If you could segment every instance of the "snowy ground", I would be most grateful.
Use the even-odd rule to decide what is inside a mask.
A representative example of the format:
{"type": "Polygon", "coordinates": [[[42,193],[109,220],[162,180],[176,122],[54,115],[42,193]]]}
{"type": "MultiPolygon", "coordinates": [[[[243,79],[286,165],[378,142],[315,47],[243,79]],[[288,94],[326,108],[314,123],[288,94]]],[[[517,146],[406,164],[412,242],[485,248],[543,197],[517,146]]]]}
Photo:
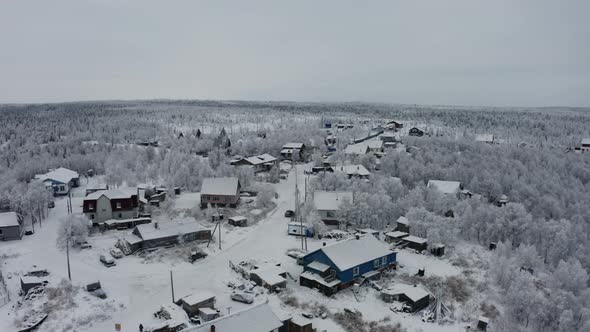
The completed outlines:
{"type": "MultiPolygon", "coordinates": [[[[334,312],[346,308],[356,308],[362,312],[365,319],[378,320],[389,317],[395,322],[399,322],[410,331],[463,331],[464,327],[453,325],[443,327],[422,322],[419,317],[393,313],[378,297],[373,289],[362,290],[358,303],[350,291],[343,291],[332,298],[328,298],[311,289],[300,287],[296,279],[302,269],[294,260],[285,254],[288,249],[301,248],[301,239],[286,235],[288,219],[283,214],[288,209],[294,210],[295,175],[292,171],[288,178],[275,185],[278,194],[277,207],[268,213],[265,219],[252,226],[244,228],[223,227],[221,250],[216,242],[206,249],[210,256],[192,264],[181,258],[149,261],[133,255],[117,260],[117,266],[108,268],[99,263],[98,256],[113,246],[117,239],[127,233],[114,231],[92,236],[89,241],[94,248],[71,252],[71,269],[73,283],[80,286],[99,279],[109,298],[110,306],[106,310],[108,315],[102,323],[91,318],[103,300],[90,297],[82,291],[77,298],[86,297],[75,310],[68,311],[69,317],[49,317],[38,331],[58,331],[64,328],[64,318],[91,320],[79,330],[88,331],[112,331],[115,323],[122,323],[122,331],[137,331],[137,327],[141,322],[146,326],[154,322],[152,315],[163,304],[171,302],[170,271],[173,271],[175,298],[204,290],[215,293],[217,297],[217,306],[222,313],[233,312],[249,306],[229,300],[231,291],[227,285],[227,281],[239,281],[240,277],[229,268],[229,260],[235,263],[248,259],[268,260],[280,263],[296,280],[288,280],[288,285],[302,302],[316,302],[324,305],[334,312]]],[[[15,302],[19,299],[19,276],[33,267],[47,269],[52,273],[49,278],[51,285],[57,285],[62,278],[67,278],[66,260],[65,253],[56,249],[56,237],[59,221],[66,216],[66,198],[58,198],[48,218],[34,235],[24,237],[22,241],[0,243],[0,253],[2,257],[2,270],[7,281],[12,302],[0,308],[0,331],[14,331],[15,302]]],[[[417,254],[404,250],[397,255],[405,273],[426,266],[427,272],[444,276],[459,274],[460,270],[445,260],[417,254]]],[[[176,199],[175,208],[181,210],[191,209],[199,203],[198,193],[183,193],[176,199]]],[[[280,307],[294,315],[300,315],[301,311],[295,311],[283,305],[275,294],[263,294],[256,297],[256,302],[268,301],[276,308],[280,307]]],[[[315,318],[312,323],[317,330],[340,331],[340,327],[329,319],[315,318]]],[[[81,212],[82,195],[76,195],[73,199],[74,212],[81,212]]],[[[312,250],[321,246],[320,240],[308,239],[308,249],[312,250]]],[[[304,182],[303,170],[308,166],[301,165],[296,168],[299,181],[304,182]]],[[[83,186],[76,191],[84,192],[83,186]]]]}

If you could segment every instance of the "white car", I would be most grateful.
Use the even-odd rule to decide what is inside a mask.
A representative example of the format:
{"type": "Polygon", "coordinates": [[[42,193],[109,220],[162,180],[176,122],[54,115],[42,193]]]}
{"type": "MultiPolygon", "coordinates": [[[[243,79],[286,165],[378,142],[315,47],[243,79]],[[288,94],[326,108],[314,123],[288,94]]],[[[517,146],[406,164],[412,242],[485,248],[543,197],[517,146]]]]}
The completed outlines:
{"type": "Polygon", "coordinates": [[[243,303],[250,304],[254,302],[254,298],[252,295],[241,292],[235,292],[231,294],[231,299],[235,301],[243,303]]]}
{"type": "Polygon", "coordinates": [[[115,258],[115,259],[119,259],[124,257],[124,256],[123,252],[119,249],[117,248],[112,248],[110,251],[111,256],[115,258]]]}
{"type": "Polygon", "coordinates": [[[102,262],[105,266],[110,267],[115,266],[116,264],[114,260],[111,256],[107,255],[100,255],[100,262],[102,262]]]}

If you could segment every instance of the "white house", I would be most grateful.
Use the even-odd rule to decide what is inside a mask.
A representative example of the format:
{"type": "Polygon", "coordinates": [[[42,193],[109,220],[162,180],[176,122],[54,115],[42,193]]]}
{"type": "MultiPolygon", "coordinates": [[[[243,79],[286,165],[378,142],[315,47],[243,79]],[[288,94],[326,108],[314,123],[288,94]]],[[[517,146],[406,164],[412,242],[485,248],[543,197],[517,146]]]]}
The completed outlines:
{"type": "Polygon", "coordinates": [[[436,190],[443,194],[449,194],[456,195],[461,189],[461,183],[457,181],[451,181],[433,180],[429,180],[427,184],[427,188],[436,190]]]}
{"type": "Polygon", "coordinates": [[[36,179],[44,183],[44,185],[52,191],[54,195],[67,195],[72,187],[79,187],[79,175],[77,172],[70,170],[66,168],[61,167],[54,170],[49,171],[48,173],[35,175],[35,179],[36,179]]]}
{"type": "Polygon", "coordinates": [[[353,193],[346,191],[314,191],[314,205],[317,211],[319,216],[326,225],[339,226],[339,221],[336,215],[339,210],[342,203],[346,202],[349,204],[353,204],[353,193]]]}

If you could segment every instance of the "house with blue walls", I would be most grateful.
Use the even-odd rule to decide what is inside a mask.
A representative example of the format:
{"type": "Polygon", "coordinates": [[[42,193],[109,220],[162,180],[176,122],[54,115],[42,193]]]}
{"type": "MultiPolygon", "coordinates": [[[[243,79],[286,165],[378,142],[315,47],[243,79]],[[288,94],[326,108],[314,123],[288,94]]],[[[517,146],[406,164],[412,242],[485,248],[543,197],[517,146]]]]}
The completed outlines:
{"type": "Polygon", "coordinates": [[[73,187],[78,187],[80,183],[79,180],[79,174],[76,172],[63,167],[48,171],[48,173],[35,175],[35,179],[42,182],[48,190],[52,192],[54,196],[67,195],[73,187]]]}
{"type": "Polygon", "coordinates": [[[318,289],[323,293],[329,296],[357,282],[361,283],[365,280],[379,277],[382,271],[395,267],[397,260],[397,253],[391,250],[372,235],[368,234],[323,247],[304,256],[303,261],[304,270],[300,277],[300,285],[318,289]]]}

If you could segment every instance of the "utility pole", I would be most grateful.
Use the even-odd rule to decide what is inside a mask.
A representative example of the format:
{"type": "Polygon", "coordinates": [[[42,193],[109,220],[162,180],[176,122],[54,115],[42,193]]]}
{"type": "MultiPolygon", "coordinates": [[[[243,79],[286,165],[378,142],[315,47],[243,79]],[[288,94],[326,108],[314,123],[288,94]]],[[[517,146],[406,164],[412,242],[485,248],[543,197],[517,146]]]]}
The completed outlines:
{"type": "Polygon", "coordinates": [[[67,237],[66,240],[66,249],[67,261],[68,277],[70,281],[72,280],[71,275],[70,265],[69,252],[69,237],[67,237]]]}
{"type": "Polygon", "coordinates": [[[171,289],[172,299],[172,303],[175,303],[174,286],[173,283],[173,273],[171,269],[170,271],[170,275],[171,289]]]}

